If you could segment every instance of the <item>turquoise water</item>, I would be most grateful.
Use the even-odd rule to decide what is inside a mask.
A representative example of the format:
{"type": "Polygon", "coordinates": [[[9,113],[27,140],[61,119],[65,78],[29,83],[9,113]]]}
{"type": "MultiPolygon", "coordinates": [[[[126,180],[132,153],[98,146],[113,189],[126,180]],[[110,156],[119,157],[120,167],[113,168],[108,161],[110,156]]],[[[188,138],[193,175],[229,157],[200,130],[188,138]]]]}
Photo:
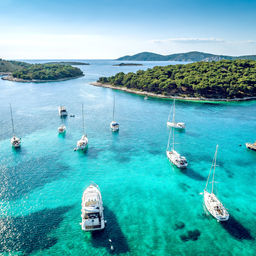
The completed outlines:
{"type": "Polygon", "coordinates": [[[256,153],[245,149],[244,142],[255,140],[256,110],[256,102],[209,104],[176,101],[176,111],[177,119],[186,122],[186,132],[176,132],[176,149],[188,158],[189,166],[187,170],[181,171],[171,166],[165,155],[168,133],[166,123],[172,101],[149,98],[147,101],[141,96],[88,85],[100,76],[111,75],[119,71],[127,72],[151,67],[157,63],[148,62],[142,67],[112,67],[113,61],[89,61],[91,66],[81,66],[85,74],[82,78],[62,82],[38,84],[24,84],[0,80],[0,205],[1,209],[0,228],[0,255],[158,255],[256,255],[256,227],[255,223],[256,207],[256,169],[255,165],[256,153]],[[103,232],[92,234],[82,232],[79,224],[81,220],[81,199],[83,191],[92,180],[100,186],[103,197],[107,227],[103,232]],[[217,143],[219,144],[218,167],[216,171],[216,193],[227,208],[231,216],[230,220],[224,224],[219,223],[205,212],[200,194],[203,190],[217,143]],[[89,140],[89,147],[87,153],[74,152],[73,149],[82,133],[81,116],[81,103],[84,103],[86,128],[89,140]],[[76,114],[75,118],[66,118],[67,133],[65,137],[58,136],[57,128],[60,124],[57,108],[60,104],[65,105],[70,114],[76,114]],[[20,150],[13,150],[10,145],[11,127],[9,108],[10,101],[12,103],[16,132],[22,139],[22,146],[20,150]],[[112,120],[112,107],[114,94],[116,98],[116,118],[120,125],[120,133],[110,133],[109,124],[112,120]],[[114,251],[109,250],[111,238],[114,251]]]}

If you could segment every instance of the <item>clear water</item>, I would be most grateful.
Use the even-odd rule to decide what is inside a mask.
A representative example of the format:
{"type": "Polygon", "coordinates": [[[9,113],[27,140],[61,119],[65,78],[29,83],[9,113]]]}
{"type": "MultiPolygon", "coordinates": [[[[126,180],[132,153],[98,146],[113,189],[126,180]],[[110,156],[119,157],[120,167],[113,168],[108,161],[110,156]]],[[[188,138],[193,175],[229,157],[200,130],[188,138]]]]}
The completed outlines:
{"type": "Polygon", "coordinates": [[[192,103],[176,101],[176,118],[187,123],[186,132],[176,132],[176,149],[187,157],[189,164],[187,171],[181,171],[171,166],[165,155],[168,133],[166,123],[172,101],[149,98],[147,101],[141,96],[89,85],[100,76],[112,75],[119,71],[127,72],[152,67],[156,62],[146,62],[143,67],[112,67],[113,61],[89,61],[91,66],[80,66],[86,75],[82,78],[61,82],[37,84],[24,84],[0,80],[0,208],[0,255],[158,255],[256,255],[256,227],[255,223],[256,207],[256,169],[255,165],[256,153],[246,149],[244,143],[255,140],[256,110],[256,102],[210,104],[192,103]],[[81,195],[92,180],[100,186],[104,202],[107,225],[105,231],[93,234],[81,232],[80,224],[81,195]],[[225,224],[218,223],[204,210],[200,194],[203,190],[217,142],[219,146],[216,192],[223,203],[228,209],[231,216],[230,221],[225,224]],[[81,111],[81,103],[84,103],[86,127],[89,139],[89,148],[86,154],[72,151],[82,134],[81,111]],[[56,107],[61,104],[65,105],[70,114],[76,114],[75,118],[66,118],[67,133],[65,137],[58,136],[57,127],[61,124],[56,107]],[[10,145],[11,127],[9,108],[10,101],[12,103],[16,132],[22,139],[22,146],[20,150],[13,150],[10,145]],[[116,98],[116,119],[120,124],[120,131],[116,134],[111,133],[109,127],[112,117],[112,107],[114,94],[116,98]],[[110,238],[115,251],[110,251],[110,238]]]}

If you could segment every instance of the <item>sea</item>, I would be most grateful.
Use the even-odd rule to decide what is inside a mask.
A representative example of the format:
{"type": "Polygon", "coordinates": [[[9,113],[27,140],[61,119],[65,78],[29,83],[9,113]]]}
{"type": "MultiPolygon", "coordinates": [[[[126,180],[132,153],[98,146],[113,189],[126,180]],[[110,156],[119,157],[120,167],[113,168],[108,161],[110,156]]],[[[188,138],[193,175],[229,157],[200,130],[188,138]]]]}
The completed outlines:
{"type": "MultiPolygon", "coordinates": [[[[220,103],[216,102],[209,103],[176,101],[176,120],[187,124],[185,131],[175,131],[175,149],[188,159],[188,168],[183,171],[171,165],[166,156],[169,130],[166,124],[173,100],[151,98],[116,90],[89,85],[102,76],[111,76],[119,72],[135,72],[140,69],[144,70],[159,65],[177,64],[177,62],[143,62],[143,66],[113,66],[121,61],[105,60],[83,60],[91,65],[78,66],[85,73],[83,77],[67,81],[43,83],[22,83],[0,80],[0,255],[66,255],[105,256],[109,255],[138,256],[144,255],[157,256],[192,255],[199,256],[256,256],[256,153],[245,148],[245,143],[256,141],[256,101],[220,103]],[[104,231],[93,233],[81,231],[81,200],[84,189],[92,182],[98,184],[102,194],[106,227],[104,231]],[[217,222],[205,209],[202,195],[211,166],[217,143],[219,146],[215,176],[214,192],[228,210],[231,218],[226,222],[217,222]],[[89,140],[89,146],[86,152],[73,151],[82,135],[82,123],[81,108],[84,104],[85,129],[89,140]],[[10,110],[12,104],[15,133],[22,141],[22,147],[16,150],[11,147],[10,140],[12,133],[10,110]],[[112,120],[113,100],[115,96],[115,118],[121,125],[118,133],[111,132],[109,125],[112,120]],[[74,115],[63,120],[58,116],[58,105],[66,106],[68,113],[74,115]],[[57,128],[63,123],[67,128],[65,136],[58,135],[57,128]]],[[[52,60],[30,60],[31,63],[44,63],[52,60]]],[[[212,182],[207,189],[211,190],[212,182]]]]}

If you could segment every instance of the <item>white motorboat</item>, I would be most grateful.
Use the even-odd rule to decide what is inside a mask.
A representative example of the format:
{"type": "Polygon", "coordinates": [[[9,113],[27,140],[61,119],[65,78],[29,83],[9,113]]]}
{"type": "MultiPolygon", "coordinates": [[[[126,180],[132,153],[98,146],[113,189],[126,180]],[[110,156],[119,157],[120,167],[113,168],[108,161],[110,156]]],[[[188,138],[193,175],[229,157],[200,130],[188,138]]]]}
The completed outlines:
{"type": "Polygon", "coordinates": [[[77,148],[74,150],[81,150],[83,151],[87,149],[88,147],[88,140],[87,136],[85,132],[84,118],[84,114],[83,103],[82,105],[82,116],[83,130],[83,134],[80,140],[77,141],[77,148]]]}
{"type": "Polygon", "coordinates": [[[59,106],[58,109],[59,115],[60,117],[64,117],[68,116],[68,114],[65,106],[59,106]]]}
{"type": "MultiPolygon", "coordinates": [[[[115,132],[119,130],[119,123],[115,122],[117,121],[113,121],[110,123],[110,127],[113,132],[115,132]]],[[[113,106],[113,113],[112,120],[116,119],[115,118],[115,97],[114,95],[113,106]]]]}
{"type": "Polygon", "coordinates": [[[21,145],[21,138],[17,138],[19,137],[15,136],[14,125],[12,110],[11,103],[10,105],[10,112],[11,116],[12,130],[13,136],[10,141],[11,141],[11,145],[15,148],[19,148],[21,145]]]}
{"type": "Polygon", "coordinates": [[[204,203],[207,209],[212,216],[218,220],[216,221],[227,221],[229,218],[229,214],[223,205],[214,193],[213,194],[214,184],[215,180],[214,179],[216,165],[217,153],[218,149],[218,145],[217,144],[214,157],[210,171],[207,179],[206,186],[204,190],[204,203]],[[213,170],[212,179],[212,188],[211,192],[208,192],[207,189],[212,170],[213,170]]]}
{"type": "Polygon", "coordinates": [[[252,143],[246,143],[247,150],[248,149],[255,151],[256,151],[256,142],[252,143]]]}
{"type": "Polygon", "coordinates": [[[66,132],[66,126],[64,125],[62,125],[58,127],[58,131],[61,135],[62,134],[66,132]]]}
{"type": "Polygon", "coordinates": [[[187,159],[183,156],[181,156],[176,150],[175,152],[174,145],[175,145],[174,140],[174,128],[171,128],[169,135],[168,143],[167,145],[166,154],[170,162],[179,168],[181,168],[182,169],[187,167],[188,165],[187,159]],[[173,132],[173,137],[172,148],[170,151],[169,148],[170,140],[172,132],[173,132]]]}
{"type": "Polygon", "coordinates": [[[170,120],[171,110],[170,112],[167,123],[167,127],[168,126],[172,128],[181,129],[185,129],[185,123],[183,122],[175,122],[175,98],[173,101],[172,111],[173,109],[173,117],[171,122],[170,120]]]}
{"type": "Polygon", "coordinates": [[[105,222],[104,218],[103,211],[104,210],[103,205],[101,193],[98,186],[95,184],[90,184],[85,190],[83,194],[82,201],[82,213],[81,218],[82,216],[82,222],[81,224],[82,230],[86,231],[90,231],[101,230],[105,228],[105,222]]]}

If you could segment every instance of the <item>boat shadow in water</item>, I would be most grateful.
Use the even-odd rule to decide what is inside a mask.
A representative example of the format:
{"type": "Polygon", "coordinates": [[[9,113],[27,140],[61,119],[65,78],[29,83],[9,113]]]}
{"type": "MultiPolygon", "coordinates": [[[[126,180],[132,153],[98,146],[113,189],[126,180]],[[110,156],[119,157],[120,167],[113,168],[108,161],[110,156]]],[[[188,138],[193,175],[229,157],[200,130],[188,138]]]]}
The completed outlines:
{"type": "Polygon", "coordinates": [[[96,231],[92,232],[92,245],[97,248],[100,247],[106,247],[109,251],[109,252],[113,254],[117,254],[126,253],[130,251],[127,241],[127,240],[122,231],[117,221],[117,219],[115,215],[108,207],[104,206],[104,215],[107,222],[105,229],[101,231],[96,231]],[[113,249],[111,249],[111,246],[113,246],[113,249]],[[112,242],[108,241],[111,240],[112,242]]]}
{"type": "Polygon", "coordinates": [[[239,240],[254,240],[254,239],[251,234],[249,230],[245,228],[242,224],[237,221],[234,217],[230,216],[228,221],[221,222],[222,227],[227,231],[230,235],[239,240]]]}
{"type": "Polygon", "coordinates": [[[3,253],[17,252],[21,252],[25,255],[29,255],[34,251],[48,249],[57,243],[57,238],[50,235],[53,230],[57,229],[60,224],[64,218],[64,214],[68,212],[73,206],[67,206],[65,207],[60,207],[53,209],[45,209],[25,216],[11,217],[0,218],[1,241],[0,246],[0,254],[3,253]]]}
{"type": "Polygon", "coordinates": [[[188,166],[186,169],[180,169],[182,173],[189,177],[190,178],[195,179],[193,180],[204,181],[206,178],[201,175],[197,172],[193,170],[194,169],[188,166]]]}

